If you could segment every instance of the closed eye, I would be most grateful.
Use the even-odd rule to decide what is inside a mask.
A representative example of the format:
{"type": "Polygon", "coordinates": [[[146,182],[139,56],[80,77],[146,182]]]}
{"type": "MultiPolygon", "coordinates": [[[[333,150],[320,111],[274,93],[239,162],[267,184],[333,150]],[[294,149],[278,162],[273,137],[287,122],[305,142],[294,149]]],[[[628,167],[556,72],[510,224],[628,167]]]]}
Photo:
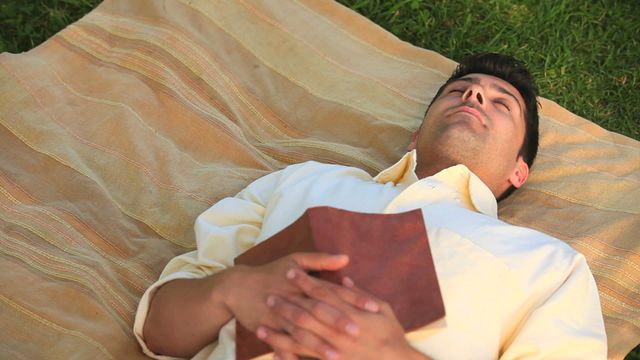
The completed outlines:
{"type": "Polygon", "coordinates": [[[502,101],[495,101],[495,103],[501,106],[506,110],[509,112],[511,112],[511,110],[509,106],[506,102],[502,101]]]}

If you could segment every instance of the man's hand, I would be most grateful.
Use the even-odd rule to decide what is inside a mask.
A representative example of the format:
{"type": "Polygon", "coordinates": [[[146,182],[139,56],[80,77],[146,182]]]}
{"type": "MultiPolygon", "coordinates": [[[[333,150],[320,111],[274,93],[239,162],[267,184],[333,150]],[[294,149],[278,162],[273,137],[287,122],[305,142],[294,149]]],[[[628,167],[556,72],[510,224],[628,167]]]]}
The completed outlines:
{"type": "MultiPolygon", "coordinates": [[[[302,273],[306,271],[337,270],[347,265],[349,257],[342,255],[314,254],[296,253],[259,267],[239,266],[229,268],[207,277],[195,279],[179,279],[168,282],[159,288],[151,300],[150,307],[143,330],[143,336],[150,350],[158,354],[180,357],[191,357],[208,344],[217,339],[219,331],[224,324],[234,317],[243,325],[254,332],[258,325],[262,321],[280,331],[276,318],[265,304],[268,294],[273,293],[281,296],[300,295],[304,292],[286,277],[287,270],[293,268],[302,273]]],[[[351,304],[365,308],[368,300],[360,298],[353,298],[351,304]]]]}
{"type": "MultiPolygon", "coordinates": [[[[264,324],[274,329],[282,329],[277,317],[267,306],[267,299],[269,294],[273,294],[283,297],[303,295],[303,290],[293,282],[287,280],[287,271],[294,271],[303,274],[308,271],[320,271],[324,270],[333,271],[338,270],[346,266],[349,260],[346,255],[333,255],[313,253],[296,253],[259,267],[241,266],[234,267],[233,280],[229,282],[228,297],[226,301],[229,310],[240,323],[254,333],[260,324],[264,324]]],[[[343,299],[354,307],[365,309],[369,306],[376,306],[367,296],[354,296],[343,299]]],[[[333,325],[344,330],[347,323],[338,323],[333,325]]]]}
{"type": "Polygon", "coordinates": [[[258,336],[276,350],[276,355],[281,359],[296,359],[298,355],[308,355],[330,360],[341,359],[428,359],[410,346],[405,338],[403,330],[389,305],[362,291],[354,288],[352,282],[347,279],[344,283],[345,287],[337,286],[311,277],[303,272],[295,270],[291,273],[292,281],[306,296],[271,294],[266,301],[272,309],[278,323],[275,328],[264,322],[258,329],[258,336]],[[364,311],[362,307],[355,307],[350,300],[355,297],[372,299],[379,308],[378,312],[364,311]],[[286,331],[278,331],[281,327],[286,331]]]}

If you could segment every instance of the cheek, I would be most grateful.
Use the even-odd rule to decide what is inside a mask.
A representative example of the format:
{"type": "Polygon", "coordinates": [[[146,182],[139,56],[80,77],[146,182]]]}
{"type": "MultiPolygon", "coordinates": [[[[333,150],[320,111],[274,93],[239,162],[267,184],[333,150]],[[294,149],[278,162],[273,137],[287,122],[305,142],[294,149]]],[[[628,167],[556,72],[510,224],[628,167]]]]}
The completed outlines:
{"type": "Polygon", "coordinates": [[[514,150],[516,151],[520,150],[520,146],[522,143],[522,139],[514,125],[513,120],[501,114],[495,114],[496,113],[488,115],[493,115],[491,122],[492,124],[490,132],[491,133],[490,138],[491,147],[498,148],[502,151],[509,152],[514,150]]]}
{"type": "Polygon", "coordinates": [[[496,148],[506,156],[516,158],[519,151],[522,145],[524,137],[524,134],[515,127],[513,121],[510,119],[501,118],[499,121],[494,123],[493,140],[496,148]]]}
{"type": "Polygon", "coordinates": [[[437,110],[442,111],[450,107],[454,104],[458,102],[459,102],[457,97],[449,95],[444,94],[446,95],[442,95],[433,103],[431,107],[434,108],[439,109],[437,110]]]}

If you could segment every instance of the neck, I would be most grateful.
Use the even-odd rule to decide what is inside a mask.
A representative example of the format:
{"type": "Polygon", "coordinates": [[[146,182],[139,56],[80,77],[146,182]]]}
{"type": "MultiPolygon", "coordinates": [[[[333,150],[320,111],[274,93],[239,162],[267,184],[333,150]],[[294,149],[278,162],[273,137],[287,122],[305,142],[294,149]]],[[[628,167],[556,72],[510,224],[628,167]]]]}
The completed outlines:
{"type": "Polygon", "coordinates": [[[446,164],[427,163],[423,163],[419,162],[416,166],[416,176],[420,179],[427,177],[432,176],[445,169],[456,164],[446,164]]]}

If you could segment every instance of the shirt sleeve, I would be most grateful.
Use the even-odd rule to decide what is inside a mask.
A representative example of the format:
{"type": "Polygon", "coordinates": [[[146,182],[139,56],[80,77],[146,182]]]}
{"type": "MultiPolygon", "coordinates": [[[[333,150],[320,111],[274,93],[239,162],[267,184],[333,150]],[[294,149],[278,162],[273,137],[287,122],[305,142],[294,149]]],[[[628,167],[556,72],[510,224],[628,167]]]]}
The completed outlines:
{"type": "Polygon", "coordinates": [[[280,170],[256,180],[234,197],[222,199],[197,217],[194,227],[197,249],[174,258],[167,264],[159,279],[146,290],[139,303],[134,323],[134,334],[146,355],[158,359],[173,359],[155,354],[148,349],[143,337],[143,328],[149,308],[151,299],[159,287],[172,280],[190,278],[202,278],[216,273],[233,265],[234,258],[256,244],[260,233],[263,219],[268,203],[280,180],[285,170],[280,170]]]}
{"type": "Polygon", "coordinates": [[[505,350],[500,358],[504,360],[519,359],[607,359],[607,342],[599,296],[595,281],[582,254],[575,254],[568,269],[554,288],[550,289],[547,296],[542,297],[534,309],[514,336],[512,341],[505,350]]]}

